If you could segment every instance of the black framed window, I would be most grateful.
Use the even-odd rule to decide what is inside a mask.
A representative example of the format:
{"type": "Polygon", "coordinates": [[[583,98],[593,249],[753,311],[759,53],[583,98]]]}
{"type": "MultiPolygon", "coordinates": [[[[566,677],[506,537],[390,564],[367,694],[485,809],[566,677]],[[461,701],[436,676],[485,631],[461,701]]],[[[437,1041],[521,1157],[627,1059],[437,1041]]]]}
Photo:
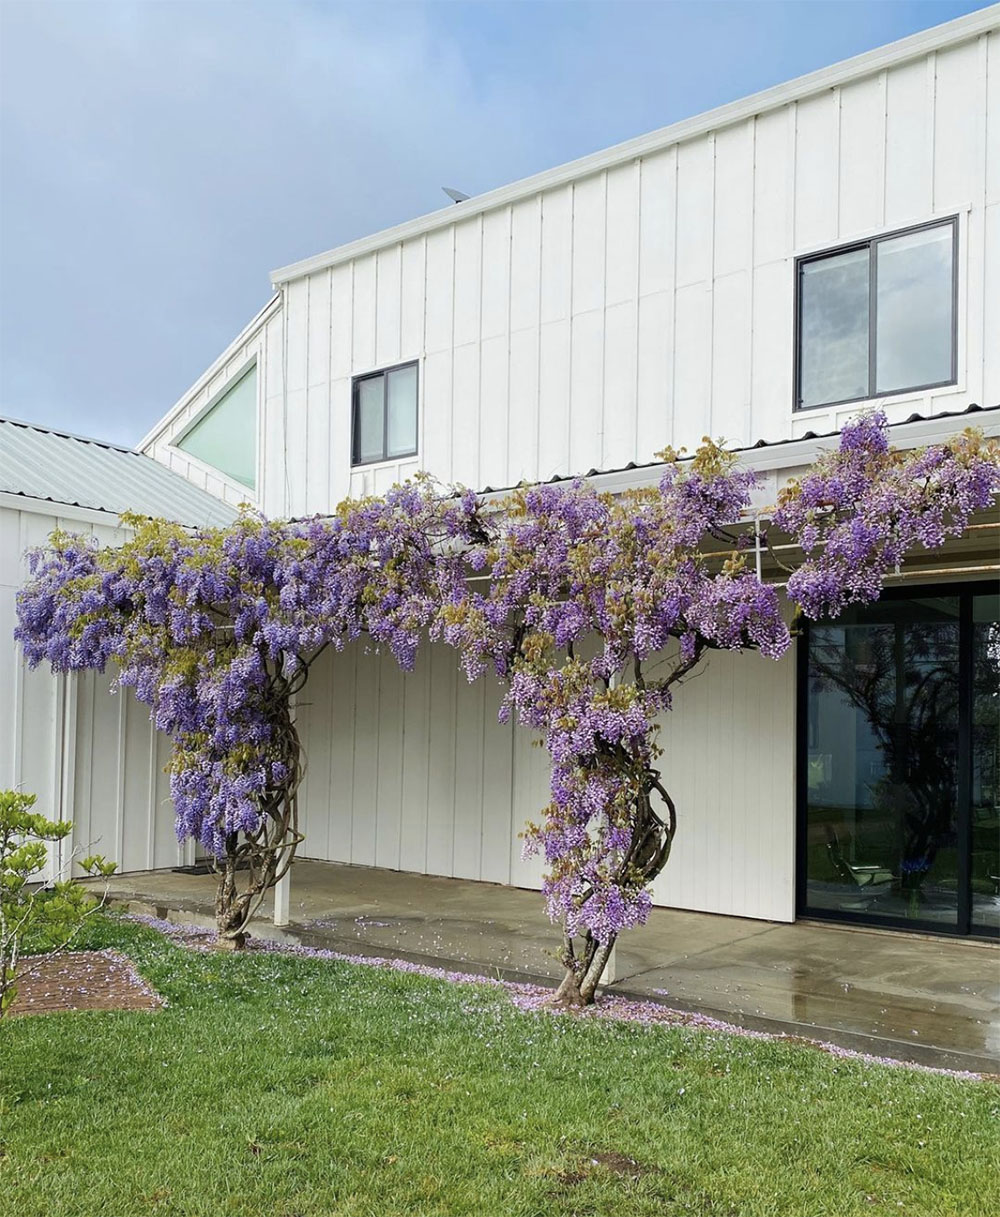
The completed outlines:
{"type": "Polygon", "coordinates": [[[352,465],[361,465],[414,455],[417,448],[418,364],[413,362],[354,378],[353,384],[352,425],[352,465]]]}
{"type": "Polygon", "coordinates": [[[875,604],[852,607],[835,621],[810,623],[800,644],[798,912],[814,917],[990,937],[1000,934],[1000,599],[995,584],[955,585],[888,591],[875,604]]]}
{"type": "Polygon", "coordinates": [[[796,409],[804,409],[845,403],[954,383],[957,378],[956,304],[957,300],[957,220],[953,218],[899,231],[796,260],[796,409]]]}

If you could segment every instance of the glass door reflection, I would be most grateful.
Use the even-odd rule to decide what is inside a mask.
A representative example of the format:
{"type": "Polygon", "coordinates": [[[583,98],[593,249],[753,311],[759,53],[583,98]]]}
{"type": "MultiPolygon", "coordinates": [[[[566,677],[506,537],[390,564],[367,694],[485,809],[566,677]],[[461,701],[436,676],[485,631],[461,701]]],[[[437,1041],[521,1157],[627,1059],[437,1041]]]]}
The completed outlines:
{"type": "Polygon", "coordinates": [[[809,632],[805,794],[806,908],[861,918],[958,928],[959,907],[958,761],[959,747],[959,596],[892,598],[850,610],[835,623],[816,625],[809,632]]]}
{"type": "Polygon", "coordinates": [[[972,653],[971,808],[971,857],[970,872],[972,929],[974,933],[996,931],[1000,926],[1000,594],[977,594],[972,599],[972,653]]]}

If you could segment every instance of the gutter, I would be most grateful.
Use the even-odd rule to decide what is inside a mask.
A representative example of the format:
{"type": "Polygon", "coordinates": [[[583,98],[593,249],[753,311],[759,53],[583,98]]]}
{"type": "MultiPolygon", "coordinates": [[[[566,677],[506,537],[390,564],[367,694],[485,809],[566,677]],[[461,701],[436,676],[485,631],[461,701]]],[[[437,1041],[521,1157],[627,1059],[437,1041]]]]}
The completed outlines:
{"type": "MultiPolygon", "coordinates": [[[[944,441],[967,427],[974,427],[990,437],[1000,437],[1000,406],[984,408],[972,407],[962,411],[945,413],[927,418],[916,418],[889,425],[890,440],[895,446],[903,448],[920,447],[944,441]]],[[[741,466],[761,474],[780,472],[809,465],[823,452],[835,449],[839,445],[840,430],[820,435],[808,434],[802,438],[758,444],[750,447],[734,449],[741,466]]],[[[606,471],[592,470],[579,476],[601,492],[618,493],[657,485],[666,467],[663,462],[606,471]]],[[[482,494],[503,494],[515,487],[497,488],[487,487],[482,494]]],[[[552,479],[542,485],[574,481],[571,475],[552,479]]]]}

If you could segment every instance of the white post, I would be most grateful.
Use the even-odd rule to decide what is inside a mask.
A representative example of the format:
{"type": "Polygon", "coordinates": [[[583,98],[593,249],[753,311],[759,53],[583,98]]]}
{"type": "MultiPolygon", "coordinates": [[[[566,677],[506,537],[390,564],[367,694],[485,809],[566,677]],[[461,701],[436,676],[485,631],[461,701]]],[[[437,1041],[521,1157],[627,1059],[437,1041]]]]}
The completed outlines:
{"type": "MultiPolygon", "coordinates": [[[[281,879],[278,880],[274,887],[274,903],[273,922],[276,927],[284,927],[289,925],[290,919],[290,881],[291,869],[290,864],[281,879]]],[[[293,693],[290,699],[290,710],[294,719],[297,699],[293,693]]],[[[286,857],[284,849],[279,859],[279,869],[284,865],[286,857]]]]}
{"type": "MultiPolygon", "coordinates": [[[[75,781],[78,673],[70,672],[58,676],[61,688],[61,730],[56,742],[58,752],[55,795],[58,811],[52,818],[75,821],[75,781]]],[[[80,844],[74,829],[69,836],[58,844],[56,854],[58,863],[54,877],[62,880],[72,878],[72,868],[75,846],[80,844]]]]}
{"type": "Polygon", "coordinates": [[[761,545],[760,522],[760,513],[756,511],[754,515],[755,541],[755,554],[756,576],[759,582],[762,580],[762,558],[761,545]]]}
{"type": "Polygon", "coordinates": [[[617,978],[617,939],[610,952],[602,978],[602,985],[609,985],[615,982],[617,978]]]}
{"type": "MultiPolygon", "coordinates": [[[[615,980],[617,975],[616,968],[617,938],[609,954],[601,979],[601,985],[611,985],[615,980]]],[[[621,682],[621,675],[617,672],[613,672],[610,677],[609,682],[609,688],[617,688],[621,682]]]]}
{"type": "Polygon", "coordinates": [[[290,881],[291,869],[290,866],[274,886],[274,908],[273,921],[275,926],[282,927],[289,925],[290,891],[290,881]]]}

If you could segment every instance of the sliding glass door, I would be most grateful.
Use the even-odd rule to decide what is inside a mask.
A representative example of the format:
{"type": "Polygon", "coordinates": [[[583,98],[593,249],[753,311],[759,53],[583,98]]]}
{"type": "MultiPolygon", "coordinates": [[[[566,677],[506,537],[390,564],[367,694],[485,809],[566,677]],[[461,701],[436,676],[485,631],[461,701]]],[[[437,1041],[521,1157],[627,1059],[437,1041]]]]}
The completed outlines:
{"type": "Polygon", "coordinates": [[[799,796],[799,910],[801,914],[956,933],[995,934],[1000,930],[1000,601],[996,590],[969,585],[889,592],[876,604],[852,608],[836,621],[811,624],[804,640],[800,667],[799,796]]]}
{"type": "Polygon", "coordinates": [[[996,590],[975,595],[972,600],[971,623],[971,700],[970,843],[971,929],[974,934],[998,933],[1000,898],[1000,594],[996,590]]]}

